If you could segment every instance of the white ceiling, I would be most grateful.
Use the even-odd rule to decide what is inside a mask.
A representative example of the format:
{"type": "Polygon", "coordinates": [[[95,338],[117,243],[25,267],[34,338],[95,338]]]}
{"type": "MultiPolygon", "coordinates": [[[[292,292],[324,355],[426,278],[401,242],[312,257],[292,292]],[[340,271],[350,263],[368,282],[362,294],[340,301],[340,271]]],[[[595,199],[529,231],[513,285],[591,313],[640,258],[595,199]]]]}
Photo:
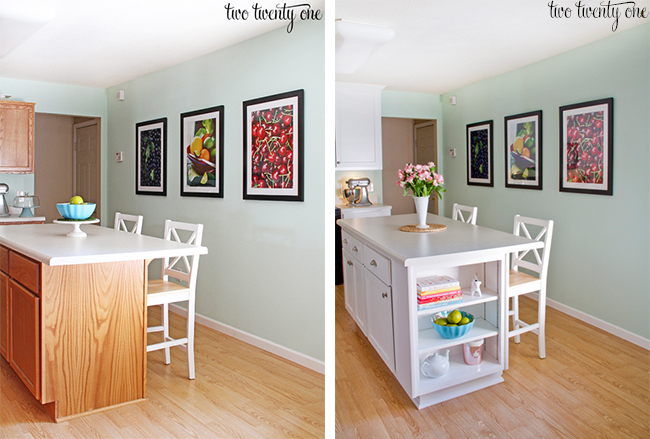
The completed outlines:
{"type": "MultiPolygon", "coordinates": [[[[555,5],[573,8],[571,18],[550,18],[549,0],[336,0],[336,18],[389,27],[395,31],[395,37],[379,49],[353,74],[335,74],[338,81],[387,85],[386,90],[442,94],[466,85],[522,67],[649,22],[649,18],[642,19],[619,17],[617,30],[613,33],[614,18],[579,18],[575,5],[579,0],[554,0],[555,5]]],[[[582,4],[593,7],[609,3],[602,0],[582,0],[582,4]]],[[[650,11],[650,0],[635,0],[636,6],[650,11]]],[[[619,6],[621,14],[625,13],[625,6],[619,6]]],[[[624,2],[611,0],[611,5],[624,2]]]]}
{"type": "MultiPolygon", "coordinates": [[[[54,7],[57,16],[25,41],[0,59],[0,76],[66,84],[100,87],[109,87],[238,43],[278,28],[287,26],[288,21],[254,20],[252,6],[255,2],[265,9],[275,9],[276,4],[285,4],[275,0],[27,0],[32,3],[39,3],[54,7]],[[225,5],[229,3],[236,7],[249,10],[249,20],[227,20],[225,5]]],[[[310,0],[306,2],[287,2],[287,5],[309,3],[312,9],[324,9],[325,0],[310,0]]],[[[4,90],[0,88],[0,92],[11,94],[11,90],[4,90]]],[[[0,0],[0,4],[16,0],[0,0]]]]}

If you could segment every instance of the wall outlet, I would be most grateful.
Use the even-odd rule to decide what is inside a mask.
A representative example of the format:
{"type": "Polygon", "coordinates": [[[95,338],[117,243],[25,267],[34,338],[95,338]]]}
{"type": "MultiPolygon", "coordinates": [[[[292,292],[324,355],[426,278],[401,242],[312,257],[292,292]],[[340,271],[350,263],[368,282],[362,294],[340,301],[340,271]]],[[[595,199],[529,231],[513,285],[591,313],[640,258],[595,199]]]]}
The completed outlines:
{"type": "Polygon", "coordinates": [[[117,152],[116,151],[115,160],[117,162],[123,162],[123,152],[121,151],[117,152]]]}
{"type": "Polygon", "coordinates": [[[455,148],[451,148],[449,151],[449,156],[453,158],[456,157],[456,150],[455,148]]]}

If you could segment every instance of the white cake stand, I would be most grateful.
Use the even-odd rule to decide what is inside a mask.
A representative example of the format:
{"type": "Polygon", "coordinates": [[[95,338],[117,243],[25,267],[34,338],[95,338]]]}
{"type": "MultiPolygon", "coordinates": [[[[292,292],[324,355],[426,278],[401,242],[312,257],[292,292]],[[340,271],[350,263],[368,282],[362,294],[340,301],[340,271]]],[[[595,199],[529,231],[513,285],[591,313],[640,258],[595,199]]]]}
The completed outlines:
{"type": "Polygon", "coordinates": [[[91,224],[98,223],[100,220],[96,218],[93,219],[77,221],[63,220],[54,220],[52,223],[69,225],[73,226],[73,230],[65,236],[71,237],[78,238],[83,238],[88,235],[79,228],[83,224],[91,224]]]}

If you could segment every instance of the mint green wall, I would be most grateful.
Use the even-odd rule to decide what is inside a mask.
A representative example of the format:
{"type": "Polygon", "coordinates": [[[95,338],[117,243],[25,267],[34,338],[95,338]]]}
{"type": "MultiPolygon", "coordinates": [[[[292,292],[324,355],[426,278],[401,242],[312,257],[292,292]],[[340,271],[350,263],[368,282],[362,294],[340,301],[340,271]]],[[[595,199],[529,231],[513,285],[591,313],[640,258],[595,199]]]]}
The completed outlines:
{"type": "Polygon", "coordinates": [[[449,212],[453,202],[478,206],[478,224],[511,232],[514,214],[555,220],[547,294],[549,298],[649,339],[650,288],[648,283],[650,228],[650,194],[647,177],[650,164],[648,125],[650,118],[650,25],[643,25],[523,68],[458,89],[443,96],[444,148],[458,148],[457,158],[444,158],[445,178],[449,192],[442,198],[449,212]],[[609,97],[614,97],[614,145],[613,197],[559,192],[559,106],[609,97]],[[543,113],[543,191],[505,189],[504,116],[542,109],[543,113]],[[465,124],[491,119],[494,121],[494,188],[467,186],[466,181],[465,124]],[[453,94],[459,99],[456,107],[445,104],[453,94]]]}
{"type": "Polygon", "coordinates": [[[109,133],[108,156],[113,158],[117,151],[124,151],[124,161],[120,164],[111,159],[108,164],[108,208],[111,216],[116,211],[144,215],[143,234],[162,236],[165,219],[204,223],[204,243],[210,254],[201,257],[197,291],[197,313],[322,361],[325,357],[324,279],[325,263],[324,221],[325,161],[324,26],[322,22],[299,22],[290,34],[283,28],[194,60],[108,88],[109,133]],[[243,140],[242,101],[304,88],[305,202],[254,201],[242,199],[243,140]],[[224,104],[224,198],[180,197],[180,113],[224,104]],[[135,195],[135,123],[162,117],[168,117],[167,165],[167,197],[135,195]],[[125,101],[115,100],[116,91],[125,90],[125,101]]]}
{"type": "MultiPolygon", "coordinates": [[[[101,139],[102,145],[106,145],[107,138],[106,119],[107,114],[106,101],[106,89],[100,88],[66,85],[0,77],[0,91],[11,96],[11,100],[35,103],[35,112],[76,116],[101,117],[101,139]]],[[[15,190],[23,190],[34,194],[34,174],[0,174],[0,182],[7,183],[10,188],[10,194],[15,194],[15,190]]],[[[106,199],[105,177],[106,165],[106,157],[102,153],[102,198],[106,199]]],[[[101,213],[105,213],[105,206],[101,213]]],[[[105,148],[101,149],[105,154],[105,148]]]]}
{"type": "MultiPolygon", "coordinates": [[[[396,117],[418,119],[435,119],[440,120],[442,116],[442,107],[440,101],[440,95],[382,90],[381,99],[381,111],[382,117],[396,117]]],[[[375,170],[373,171],[335,171],[335,196],[340,197],[339,185],[345,182],[348,178],[355,177],[368,177],[373,183],[374,191],[371,195],[377,195],[380,203],[383,197],[382,170],[375,170]]],[[[442,124],[438,124],[438,143],[441,144],[442,138],[442,124]]]]}

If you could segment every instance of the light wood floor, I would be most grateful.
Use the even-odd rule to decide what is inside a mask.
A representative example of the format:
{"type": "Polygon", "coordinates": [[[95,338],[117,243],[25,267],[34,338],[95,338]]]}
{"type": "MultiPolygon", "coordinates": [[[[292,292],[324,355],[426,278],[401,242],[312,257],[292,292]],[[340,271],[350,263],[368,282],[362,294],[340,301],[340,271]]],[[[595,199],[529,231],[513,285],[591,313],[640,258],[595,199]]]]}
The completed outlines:
{"type": "MultiPolygon", "coordinates": [[[[204,326],[197,324],[195,342],[196,379],[192,381],[187,378],[187,361],[183,351],[172,348],[172,365],[164,366],[162,350],[148,353],[147,401],[140,402],[56,424],[25,387],[4,359],[0,356],[0,438],[28,437],[61,438],[283,438],[324,438],[325,408],[324,376],[204,326]]],[[[172,337],[181,334],[179,327],[185,320],[172,313],[172,337]]],[[[158,310],[150,311],[152,324],[157,320],[158,310]]],[[[153,341],[161,335],[150,334],[153,341]]]]}
{"type": "MultiPolygon", "coordinates": [[[[634,438],[649,439],[650,432],[650,352],[550,308],[547,312],[546,359],[538,359],[536,335],[529,333],[522,335],[520,345],[510,341],[510,368],[504,374],[505,382],[422,410],[418,410],[356,325],[344,306],[343,285],[336,287],[336,438],[497,438],[535,439],[546,438],[634,438]]],[[[520,312],[524,321],[536,313],[536,301],[522,297],[520,312]]]]}

